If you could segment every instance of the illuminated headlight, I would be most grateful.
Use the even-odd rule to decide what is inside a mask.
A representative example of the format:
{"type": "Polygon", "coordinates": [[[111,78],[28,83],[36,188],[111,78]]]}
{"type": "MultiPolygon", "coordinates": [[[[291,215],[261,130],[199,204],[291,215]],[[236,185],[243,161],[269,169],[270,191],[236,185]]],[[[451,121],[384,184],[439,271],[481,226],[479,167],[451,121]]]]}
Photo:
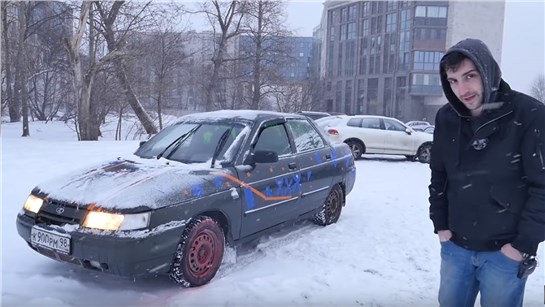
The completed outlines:
{"type": "Polygon", "coordinates": [[[37,214],[41,207],[43,203],[43,199],[33,195],[29,195],[26,200],[24,204],[24,209],[30,212],[37,214]]]}
{"type": "Polygon", "coordinates": [[[146,228],[149,224],[150,217],[151,213],[150,212],[135,214],[119,214],[103,212],[91,211],[87,214],[82,226],[88,228],[92,228],[96,229],[117,231],[118,230],[132,230],[146,228]]]}

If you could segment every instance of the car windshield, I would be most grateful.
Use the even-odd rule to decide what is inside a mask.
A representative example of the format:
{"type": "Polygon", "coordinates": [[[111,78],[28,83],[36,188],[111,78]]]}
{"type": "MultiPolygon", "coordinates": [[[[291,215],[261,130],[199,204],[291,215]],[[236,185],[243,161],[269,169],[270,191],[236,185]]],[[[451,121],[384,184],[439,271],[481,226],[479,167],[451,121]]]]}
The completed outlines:
{"type": "Polygon", "coordinates": [[[170,160],[186,163],[202,163],[211,160],[223,134],[225,139],[216,157],[217,161],[232,161],[237,150],[248,129],[245,129],[245,125],[232,123],[217,123],[219,122],[207,123],[180,122],[164,129],[141,146],[135,153],[138,156],[144,158],[156,158],[163,157],[170,160]]]}

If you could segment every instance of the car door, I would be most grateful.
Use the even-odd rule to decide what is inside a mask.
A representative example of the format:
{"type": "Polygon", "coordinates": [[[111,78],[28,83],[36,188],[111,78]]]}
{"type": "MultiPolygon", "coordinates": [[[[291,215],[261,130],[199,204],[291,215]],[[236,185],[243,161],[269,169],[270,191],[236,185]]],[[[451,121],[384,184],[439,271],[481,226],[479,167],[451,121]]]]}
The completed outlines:
{"type": "Polygon", "coordinates": [[[300,178],[299,183],[301,186],[302,192],[298,207],[299,207],[298,213],[301,214],[314,210],[322,205],[329,192],[332,181],[332,174],[334,171],[333,161],[336,152],[332,152],[330,145],[326,142],[309,121],[304,119],[293,119],[288,119],[286,123],[293,141],[296,152],[297,162],[300,173],[300,178]]]}
{"type": "Polygon", "coordinates": [[[358,137],[364,142],[365,146],[365,152],[375,154],[380,153],[384,153],[385,142],[386,138],[386,134],[380,121],[380,118],[376,117],[363,117],[360,126],[359,133],[358,137]]]}
{"type": "Polygon", "coordinates": [[[278,156],[278,161],[273,163],[254,163],[250,165],[236,166],[242,190],[242,211],[241,238],[282,223],[297,216],[297,206],[301,191],[299,184],[300,175],[293,149],[289,139],[284,120],[280,121],[276,120],[263,123],[256,131],[257,136],[250,146],[250,153],[258,151],[274,151],[278,156]]]}
{"type": "Polygon", "coordinates": [[[386,136],[384,149],[386,154],[414,154],[414,135],[406,131],[407,127],[400,123],[392,119],[384,118],[383,121],[385,129],[385,134],[386,136]]]}

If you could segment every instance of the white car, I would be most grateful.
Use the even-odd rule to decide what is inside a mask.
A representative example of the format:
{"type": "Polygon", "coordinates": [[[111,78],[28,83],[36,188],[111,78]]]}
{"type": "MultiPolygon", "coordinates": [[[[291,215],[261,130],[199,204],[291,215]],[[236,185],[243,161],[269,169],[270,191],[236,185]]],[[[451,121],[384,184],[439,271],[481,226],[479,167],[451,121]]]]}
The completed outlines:
{"type": "Polygon", "coordinates": [[[424,163],[429,163],[431,155],[431,147],[433,138],[432,134],[416,131],[395,118],[381,116],[367,115],[355,115],[353,116],[335,116],[327,117],[316,120],[316,122],[324,131],[332,143],[345,143],[349,145],[355,159],[359,159],[363,154],[405,155],[411,161],[417,160],[424,163]]]}
{"type": "Polygon", "coordinates": [[[415,130],[422,131],[424,131],[424,129],[432,125],[429,122],[425,121],[410,121],[405,124],[415,130]]]}

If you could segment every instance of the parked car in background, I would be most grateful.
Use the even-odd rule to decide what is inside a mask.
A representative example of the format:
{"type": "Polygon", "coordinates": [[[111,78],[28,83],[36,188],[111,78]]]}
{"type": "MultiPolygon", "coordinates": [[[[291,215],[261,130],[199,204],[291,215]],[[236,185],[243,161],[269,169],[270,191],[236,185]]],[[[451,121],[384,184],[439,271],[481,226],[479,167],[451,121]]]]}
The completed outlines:
{"type": "Polygon", "coordinates": [[[424,163],[429,163],[431,155],[431,148],[433,136],[427,133],[416,131],[395,118],[381,116],[367,115],[357,115],[353,116],[334,116],[317,120],[317,124],[322,127],[332,143],[345,143],[349,145],[351,149],[355,159],[359,159],[363,154],[373,154],[404,155],[410,160],[418,160],[424,163]]]}
{"type": "Polygon", "coordinates": [[[298,114],[301,114],[306,116],[314,120],[325,117],[331,116],[331,114],[326,112],[310,111],[299,111],[298,114]]]}
{"type": "Polygon", "coordinates": [[[410,121],[406,123],[406,125],[414,129],[414,130],[423,131],[423,130],[431,125],[429,122],[425,121],[410,121]]]}
{"type": "Polygon", "coordinates": [[[347,195],[354,187],[355,169],[353,156],[347,144],[330,144],[312,121],[303,115],[256,111],[229,110],[187,115],[142,144],[131,157],[117,159],[40,184],[32,190],[16,220],[17,231],[33,250],[53,259],[112,274],[135,277],[166,274],[183,287],[198,286],[208,283],[215,275],[222,262],[225,246],[241,243],[300,219],[311,219],[319,225],[328,225],[338,221],[347,195]]]}
{"type": "Polygon", "coordinates": [[[434,133],[434,129],[435,127],[436,126],[433,125],[429,126],[423,129],[423,133],[424,132],[432,134],[434,133]]]}

